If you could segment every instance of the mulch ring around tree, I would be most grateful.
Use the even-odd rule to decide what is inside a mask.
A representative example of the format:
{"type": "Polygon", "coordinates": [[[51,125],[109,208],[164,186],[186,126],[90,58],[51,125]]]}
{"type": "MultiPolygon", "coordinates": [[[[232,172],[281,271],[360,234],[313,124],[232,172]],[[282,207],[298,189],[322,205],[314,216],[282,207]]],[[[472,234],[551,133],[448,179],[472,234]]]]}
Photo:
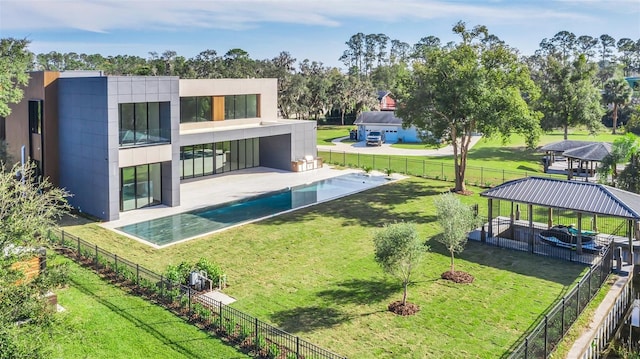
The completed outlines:
{"type": "Polygon", "coordinates": [[[420,310],[419,306],[415,304],[407,302],[404,306],[401,301],[395,301],[391,303],[390,303],[388,307],[388,310],[396,314],[404,316],[412,315],[416,313],[420,310]]]}
{"type": "Polygon", "coordinates": [[[447,271],[441,274],[441,278],[446,280],[450,280],[456,283],[460,283],[465,284],[471,283],[474,281],[474,277],[468,273],[461,271],[447,271]]]}

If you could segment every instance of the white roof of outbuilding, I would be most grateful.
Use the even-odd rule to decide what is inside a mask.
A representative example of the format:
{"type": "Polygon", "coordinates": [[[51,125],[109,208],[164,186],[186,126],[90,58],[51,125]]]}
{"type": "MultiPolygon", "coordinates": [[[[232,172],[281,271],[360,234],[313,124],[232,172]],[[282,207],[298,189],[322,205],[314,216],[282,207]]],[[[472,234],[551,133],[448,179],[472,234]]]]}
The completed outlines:
{"type": "Polygon", "coordinates": [[[571,181],[537,177],[530,177],[507,182],[494,188],[484,191],[479,195],[489,198],[529,204],[552,208],[573,210],[581,212],[629,219],[640,220],[640,195],[604,185],[595,183],[571,181]]]}

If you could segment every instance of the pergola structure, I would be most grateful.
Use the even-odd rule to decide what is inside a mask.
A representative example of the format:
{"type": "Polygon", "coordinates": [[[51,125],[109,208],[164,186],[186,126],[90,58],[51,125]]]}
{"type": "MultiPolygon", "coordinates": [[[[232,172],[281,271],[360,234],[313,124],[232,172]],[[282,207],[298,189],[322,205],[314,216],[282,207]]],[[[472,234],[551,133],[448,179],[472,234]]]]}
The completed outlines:
{"type": "Polygon", "coordinates": [[[587,173],[588,176],[593,176],[598,167],[598,165],[605,157],[611,153],[612,147],[612,143],[602,142],[576,141],[566,140],[545,145],[540,149],[546,152],[547,165],[544,170],[552,163],[556,161],[556,157],[561,155],[565,157],[567,161],[567,179],[573,179],[574,169],[581,173],[587,173]],[[574,162],[577,162],[577,167],[574,168],[574,162]]]}
{"type": "Polygon", "coordinates": [[[533,205],[548,208],[548,219],[547,224],[550,229],[553,225],[553,209],[568,210],[577,213],[577,241],[576,250],[578,254],[582,254],[582,239],[583,219],[585,215],[592,216],[595,220],[599,215],[624,219],[627,223],[628,242],[630,257],[630,263],[633,263],[633,239],[640,239],[638,225],[640,221],[640,195],[600,184],[536,177],[529,177],[507,182],[494,188],[484,191],[480,195],[488,199],[488,219],[490,224],[487,233],[489,238],[493,237],[493,201],[498,200],[511,202],[510,222],[512,227],[516,219],[516,214],[514,210],[514,203],[527,205],[528,221],[531,244],[534,236],[533,205]]]}

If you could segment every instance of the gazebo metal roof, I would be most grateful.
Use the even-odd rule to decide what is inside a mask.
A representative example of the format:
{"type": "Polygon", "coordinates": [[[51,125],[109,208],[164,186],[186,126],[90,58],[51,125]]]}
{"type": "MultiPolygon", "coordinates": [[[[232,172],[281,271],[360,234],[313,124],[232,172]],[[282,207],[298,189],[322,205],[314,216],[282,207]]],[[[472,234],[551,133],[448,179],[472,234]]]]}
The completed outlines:
{"type": "Polygon", "coordinates": [[[586,161],[597,161],[601,162],[605,157],[611,153],[612,149],[612,144],[605,142],[596,142],[583,146],[564,151],[563,154],[566,157],[574,158],[586,161]]]}
{"type": "Polygon", "coordinates": [[[545,151],[549,151],[562,152],[595,143],[591,141],[585,141],[563,140],[565,141],[554,142],[541,147],[540,150],[545,151]]]}
{"type": "Polygon", "coordinates": [[[571,181],[537,177],[530,177],[507,182],[494,188],[484,191],[479,195],[489,198],[542,206],[552,208],[572,210],[581,212],[636,220],[640,220],[640,195],[604,185],[595,183],[571,181]]]}

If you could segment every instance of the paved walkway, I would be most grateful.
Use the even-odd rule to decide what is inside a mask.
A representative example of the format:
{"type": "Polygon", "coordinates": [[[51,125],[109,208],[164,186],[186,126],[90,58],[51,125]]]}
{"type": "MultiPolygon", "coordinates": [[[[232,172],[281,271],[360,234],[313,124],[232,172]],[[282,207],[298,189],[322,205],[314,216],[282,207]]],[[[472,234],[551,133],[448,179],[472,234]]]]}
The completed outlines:
{"type": "MultiPolygon", "coordinates": [[[[323,145],[318,145],[317,147],[319,151],[343,152],[350,153],[372,154],[391,155],[414,156],[449,156],[453,155],[453,147],[449,145],[436,149],[435,148],[427,149],[408,149],[391,147],[391,144],[385,143],[380,146],[366,146],[365,141],[362,141],[354,143],[341,142],[350,138],[348,136],[335,139],[332,142],[335,146],[323,145]]],[[[470,147],[471,149],[483,136],[473,136],[471,140],[470,147]]]]}

